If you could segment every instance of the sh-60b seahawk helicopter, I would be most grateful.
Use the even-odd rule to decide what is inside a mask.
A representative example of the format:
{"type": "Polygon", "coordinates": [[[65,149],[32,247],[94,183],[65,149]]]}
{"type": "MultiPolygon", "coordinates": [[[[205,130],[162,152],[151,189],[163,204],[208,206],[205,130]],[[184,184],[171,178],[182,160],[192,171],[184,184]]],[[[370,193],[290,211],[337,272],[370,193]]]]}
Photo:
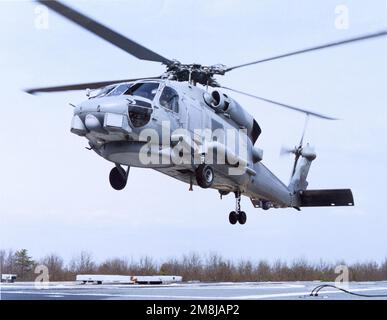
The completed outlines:
{"type": "Polygon", "coordinates": [[[256,208],[295,208],[321,206],[354,206],[351,189],[329,190],[307,190],[307,175],[312,162],[317,157],[314,150],[310,145],[303,146],[304,132],[298,146],[285,152],[295,154],[295,159],[290,182],[287,186],[262,164],[263,151],[255,146],[261,130],[256,120],[232,98],[218,89],[233,91],[276,105],[306,114],[306,124],[309,116],[333,120],[334,118],[310,111],[221,86],[215,79],[214,75],[223,75],[234,69],[321,49],[387,35],[385,31],[309,48],[228,68],[223,65],[205,66],[197,64],[183,64],[175,60],[170,60],[148,49],[59,2],[50,0],[40,2],[59,14],[139,59],[160,62],[167,67],[164,75],[156,77],[76,84],[25,90],[29,93],[52,92],[87,89],[88,100],[75,106],[71,129],[73,133],[88,139],[91,150],[115,164],[108,179],[115,190],[122,190],[126,185],[130,167],[151,168],[184,182],[201,187],[217,189],[222,197],[231,192],[235,194],[237,208],[229,214],[230,224],[246,224],[246,213],[240,209],[241,195],[249,197],[256,208]],[[211,92],[207,91],[209,87],[216,88],[211,92]]]}

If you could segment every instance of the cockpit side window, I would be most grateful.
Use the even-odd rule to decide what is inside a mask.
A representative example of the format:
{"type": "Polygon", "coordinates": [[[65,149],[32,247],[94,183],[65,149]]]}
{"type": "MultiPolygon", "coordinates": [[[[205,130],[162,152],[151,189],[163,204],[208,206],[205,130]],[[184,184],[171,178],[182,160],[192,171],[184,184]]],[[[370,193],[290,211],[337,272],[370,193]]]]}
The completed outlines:
{"type": "Polygon", "coordinates": [[[160,97],[160,105],[167,109],[168,109],[176,113],[180,112],[179,111],[179,98],[178,94],[175,90],[170,87],[166,86],[168,87],[165,87],[160,97]]]}
{"type": "Polygon", "coordinates": [[[159,83],[151,82],[147,83],[137,83],[130,87],[124,94],[127,95],[133,95],[138,96],[149,99],[149,100],[153,100],[157,92],[159,87],[159,83]]]}

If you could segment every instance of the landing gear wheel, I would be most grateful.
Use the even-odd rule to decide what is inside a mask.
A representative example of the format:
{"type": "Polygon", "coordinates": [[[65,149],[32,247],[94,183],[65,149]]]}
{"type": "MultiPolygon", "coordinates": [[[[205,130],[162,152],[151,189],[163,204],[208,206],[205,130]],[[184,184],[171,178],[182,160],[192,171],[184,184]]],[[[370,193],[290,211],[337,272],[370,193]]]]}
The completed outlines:
{"type": "Polygon", "coordinates": [[[270,209],[271,207],[271,205],[269,201],[262,201],[262,209],[266,211],[270,209]]]}
{"type": "Polygon", "coordinates": [[[239,213],[237,217],[238,221],[241,225],[244,225],[245,224],[247,220],[247,216],[245,212],[244,211],[242,211],[240,212],[239,213]]]}
{"type": "Polygon", "coordinates": [[[199,186],[206,189],[211,187],[213,183],[214,179],[214,172],[211,166],[204,164],[200,164],[196,170],[196,179],[199,186]]]}
{"type": "Polygon", "coordinates": [[[231,211],[233,212],[230,212],[229,216],[229,220],[230,224],[235,225],[238,221],[238,216],[236,212],[235,211],[231,211]]]}
{"type": "Polygon", "coordinates": [[[113,189],[117,190],[121,190],[125,188],[127,182],[127,178],[122,175],[122,174],[117,167],[114,167],[110,172],[109,176],[109,180],[111,185],[113,189]]]}

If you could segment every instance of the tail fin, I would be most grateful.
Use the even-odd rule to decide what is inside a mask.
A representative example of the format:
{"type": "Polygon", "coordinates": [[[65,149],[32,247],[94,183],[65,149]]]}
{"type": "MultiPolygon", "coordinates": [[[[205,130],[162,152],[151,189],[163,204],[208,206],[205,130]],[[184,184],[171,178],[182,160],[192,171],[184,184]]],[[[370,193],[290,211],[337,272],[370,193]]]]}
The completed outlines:
{"type": "Polygon", "coordinates": [[[317,157],[314,149],[308,144],[304,147],[299,148],[296,152],[296,157],[293,172],[289,186],[289,188],[293,193],[297,194],[298,202],[297,207],[316,207],[339,206],[354,206],[354,201],[351,189],[314,190],[306,190],[308,185],[307,177],[312,161],[317,157]]]}
{"type": "Polygon", "coordinates": [[[296,156],[292,176],[289,185],[289,190],[295,193],[297,192],[306,190],[308,185],[307,178],[312,161],[316,158],[316,154],[313,147],[308,144],[304,147],[300,147],[296,152],[296,156]]]}

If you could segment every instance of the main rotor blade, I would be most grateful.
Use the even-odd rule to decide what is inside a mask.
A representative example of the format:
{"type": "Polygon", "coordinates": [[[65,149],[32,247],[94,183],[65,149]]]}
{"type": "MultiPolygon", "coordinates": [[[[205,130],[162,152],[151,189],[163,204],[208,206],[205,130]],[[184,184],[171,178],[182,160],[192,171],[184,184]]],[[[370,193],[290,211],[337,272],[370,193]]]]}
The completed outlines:
{"type": "Polygon", "coordinates": [[[226,72],[239,68],[248,66],[265,62],[279,59],[291,56],[318,50],[338,46],[359,41],[366,40],[383,36],[387,36],[387,30],[383,30],[375,33],[372,33],[340,41],[332,42],[321,45],[300,50],[263,59],[252,62],[239,65],[228,68],[226,72]]]}
{"type": "Polygon", "coordinates": [[[306,132],[307,127],[309,120],[309,114],[306,114],[306,116],[303,129],[299,145],[300,148],[301,146],[302,148],[304,139],[306,132]]]}
{"type": "Polygon", "coordinates": [[[171,62],[170,60],[133,41],[88,17],[65,5],[58,1],[50,0],[36,0],[39,2],[66,18],[107,41],[139,59],[151,61],[160,62],[168,66],[171,62]]]}
{"type": "Polygon", "coordinates": [[[140,80],[151,79],[160,79],[160,77],[150,77],[146,78],[129,79],[119,80],[113,80],[107,81],[95,82],[76,84],[65,85],[61,86],[47,87],[27,89],[24,91],[30,94],[33,94],[41,92],[46,92],[44,93],[53,92],[59,92],[75,90],[91,89],[95,89],[103,87],[112,84],[123,82],[128,82],[140,80]]]}
{"type": "Polygon", "coordinates": [[[221,86],[220,88],[226,89],[231,91],[257,99],[266,102],[279,106],[293,110],[299,112],[312,116],[319,118],[330,120],[337,120],[339,119],[335,118],[318,113],[305,109],[293,106],[279,102],[268,99],[254,95],[237,90],[226,87],[221,86]]]}

